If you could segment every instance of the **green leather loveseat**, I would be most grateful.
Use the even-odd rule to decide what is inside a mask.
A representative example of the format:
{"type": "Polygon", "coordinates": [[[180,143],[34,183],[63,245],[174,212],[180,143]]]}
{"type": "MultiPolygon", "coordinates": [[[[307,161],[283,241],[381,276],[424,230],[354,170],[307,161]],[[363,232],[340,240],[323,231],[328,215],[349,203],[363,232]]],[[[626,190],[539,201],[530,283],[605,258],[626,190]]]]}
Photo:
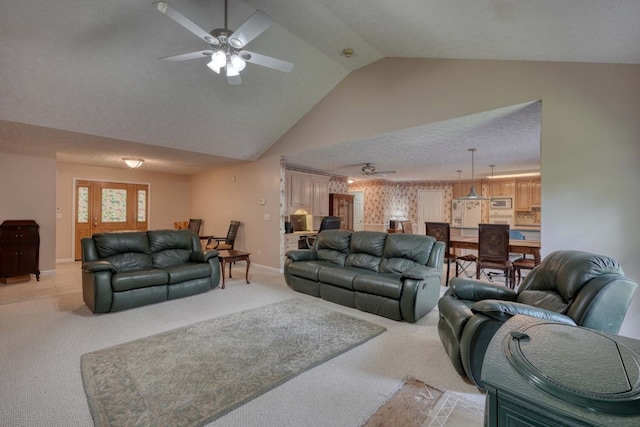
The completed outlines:
{"type": "Polygon", "coordinates": [[[294,290],[316,296],[329,301],[396,320],[402,320],[413,323],[428,314],[436,305],[439,297],[444,253],[444,244],[429,236],[404,234],[392,234],[368,231],[349,232],[344,230],[326,230],[318,234],[312,249],[287,251],[283,275],[287,284],[294,290]]]}
{"type": "Polygon", "coordinates": [[[82,276],[83,300],[94,313],[101,313],[117,311],[205,292],[218,286],[220,278],[220,269],[217,250],[202,251],[199,237],[189,229],[182,230],[158,230],[143,232],[99,233],[81,240],[82,250],[82,276]]]}

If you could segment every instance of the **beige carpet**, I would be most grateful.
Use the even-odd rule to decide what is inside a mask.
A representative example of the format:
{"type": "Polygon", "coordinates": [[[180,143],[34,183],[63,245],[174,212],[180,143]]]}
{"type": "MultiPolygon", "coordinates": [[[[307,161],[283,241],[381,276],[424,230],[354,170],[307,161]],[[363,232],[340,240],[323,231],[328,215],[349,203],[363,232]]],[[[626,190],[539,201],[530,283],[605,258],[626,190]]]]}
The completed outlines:
{"type": "Polygon", "coordinates": [[[80,262],[56,266],[61,273],[55,276],[42,276],[40,282],[28,283],[24,286],[35,287],[44,281],[65,286],[73,280],[77,284],[61,290],[54,296],[0,305],[0,396],[0,426],[59,427],[94,427],[82,381],[79,359],[84,354],[214,318],[292,298],[302,299],[385,327],[387,332],[303,373],[210,423],[207,427],[288,427],[311,426],[358,427],[364,423],[410,378],[416,378],[437,389],[485,399],[476,388],[464,382],[455,371],[438,337],[437,329],[438,317],[437,309],[415,324],[396,321],[335,304],[293,291],[284,284],[283,273],[259,267],[259,257],[251,267],[249,285],[244,280],[244,264],[239,262],[225,290],[218,289],[194,296],[104,315],[93,315],[83,302],[80,283],[80,262]]]}
{"type": "Polygon", "coordinates": [[[384,332],[384,327],[294,297],[288,300],[220,317],[86,354],[81,357],[82,376],[95,426],[127,426],[133,423],[137,426],[202,426],[307,370],[320,364],[384,332]]]}
{"type": "Polygon", "coordinates": [[[430,386],[416,379],[409,379],[362,427],[387,427],[391,426],[414,427],[430,427],[434,426],[453,427],[479,427],[483,426],[484,403],[474,395],[467,395],[443,391],[430,386]]]}

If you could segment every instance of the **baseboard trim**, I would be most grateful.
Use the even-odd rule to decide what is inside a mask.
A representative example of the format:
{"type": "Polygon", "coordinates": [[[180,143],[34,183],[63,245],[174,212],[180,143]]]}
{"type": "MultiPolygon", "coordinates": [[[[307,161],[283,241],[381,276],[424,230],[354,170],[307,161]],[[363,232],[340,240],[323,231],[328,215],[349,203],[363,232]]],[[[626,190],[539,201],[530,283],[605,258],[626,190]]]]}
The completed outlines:
{"type": "Polygon", "coordinates": [[[56,264],[60,263],[64,263],[75,262],[75,260],[71,258],[66,258],[68,259],[56,259],[56,264]]]}

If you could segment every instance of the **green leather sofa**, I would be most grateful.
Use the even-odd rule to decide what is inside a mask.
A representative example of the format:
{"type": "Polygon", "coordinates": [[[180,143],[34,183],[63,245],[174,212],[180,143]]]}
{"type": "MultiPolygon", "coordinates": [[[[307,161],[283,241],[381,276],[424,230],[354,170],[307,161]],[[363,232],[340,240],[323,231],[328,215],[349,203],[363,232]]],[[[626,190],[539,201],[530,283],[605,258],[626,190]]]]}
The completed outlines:
{"type": "Polygon", "coordinates": [[[438,303],[439,314],[438,333],[455,369],[461,376],[466,377],[480,388],[484,388],[481,377],[485,354],[492,338],[507,320],[516,315],[522,315],[554,322],[585,327],[599,331],[616,334],[619,330],[637,286],[635,282],[627,278],[618,262],[609,257],[581,251],[567,250],[553,252],[528,274],[516,291],[500,285],[463,278],[452,278],[449,288],[438,303]]]}
{"type": "Polygon", "coordinates": [[[82,276],[83,300],[94,313],[112,312],[196,294],[208,291],[218,286],[220,278],[220,269],[217,250],[202,251],[199,237],[189,229],[182,230],[158,230],[143,232],[99,233],[81,240],[82,250],[82,276]]]}
{"type": "Polygon", "coordinates": [[[438,301],[443,267],[444,244],[429,236],[365,231],[351,232],[343,230],[327,230],[319,233],[312,249],[287,251],[283,276],[292,289],[336,303],[396,320],[402,320],[413,323],[426,315],[434,308],[438,301]]]}

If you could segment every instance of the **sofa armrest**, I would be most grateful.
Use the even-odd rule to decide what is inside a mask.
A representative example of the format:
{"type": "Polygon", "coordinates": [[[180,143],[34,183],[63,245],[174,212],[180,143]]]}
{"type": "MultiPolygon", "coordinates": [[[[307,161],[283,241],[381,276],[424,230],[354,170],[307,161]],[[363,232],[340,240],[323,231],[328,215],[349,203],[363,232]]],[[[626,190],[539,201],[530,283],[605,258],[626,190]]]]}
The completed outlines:
{"type": "Polygon", "coordinates": [[[286,253],[286,257],[291,259],[293,261],[302,261],[317,260],[317,252],[314,250],[306,250],[291,250],[286,253]]]}
{"type": "Polygon", "coordinates": [[[111,262],[102,260],[103,261],[96,261],[84,262],[82,265],[82,270],[92,273],[102,271],[110,271],[114,273],[116,272],[116,268],[111,262]]]}
{"type": "Polygon", "coordinates": [[[437,268],[429,267],[421,265],[417,265],[403,272],[402,275],[403,278],[409,278],[419,280],[424,280],[431,277],[440,277],[440,273],[437,268]]]}
{"type": "Polygon", "coordinates": [[[219,252],[216,250],[205,250],[203,251],[194,251],[192,252],[190,257],[191,261],[196,262],[206,262],[210,259],[218,256],[219,252]]]}
{"type": "Polygon", "coordinates": [[[479,301],[487,299],[510,301],[517,301],[517,295],[515,291],[503,286],[471,279],[459,278],[452,278],[450,281],[450,287],[451,291],[457,298],[472,301],[479,301]]]}
{"type": "Polygon", "coordinates": [[[488,299],[474,303],[471,308],[471,311],[476,314],[483,314],[491,318],[504,322],[516,315],[523,315],[540,319],[548,320],[556,322],[575,326],[576,324],[570,317],[559,313],[516,302],[493,300],[488,299]]]}

